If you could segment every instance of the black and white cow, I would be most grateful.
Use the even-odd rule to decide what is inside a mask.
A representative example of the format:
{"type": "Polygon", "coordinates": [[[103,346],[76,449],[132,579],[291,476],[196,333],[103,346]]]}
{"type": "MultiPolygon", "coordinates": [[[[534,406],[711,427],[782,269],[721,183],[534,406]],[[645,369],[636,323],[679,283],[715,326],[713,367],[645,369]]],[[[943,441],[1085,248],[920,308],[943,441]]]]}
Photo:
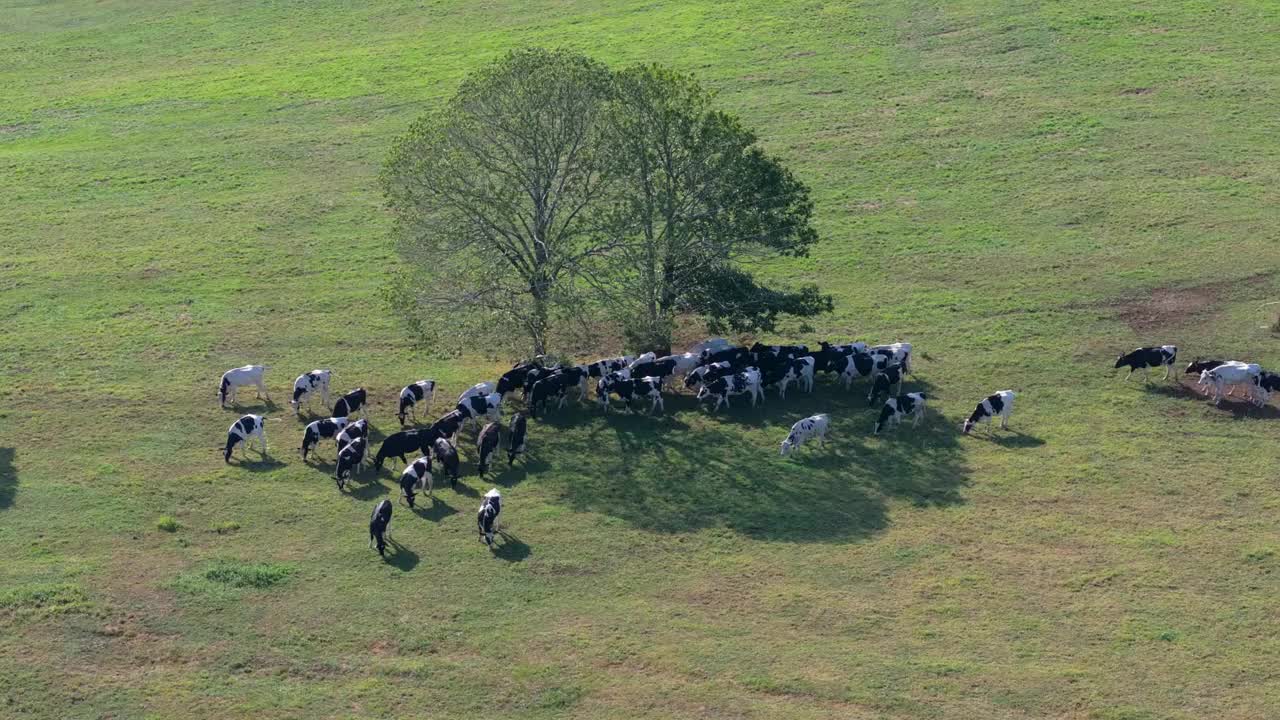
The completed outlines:
{"type": "Polygon", "coordinates": [[[878,434],[881,429],[891,425],[896,426],[904,416],[913,416],[913,427],[918,425],[923,415],[927,398],[925,393],[917,392],[898,396],[886,401],[874,426],[873,434],[878,434]]]}
{"type": "Polygon", "coordinates": [[[429,428],[403,431],[392,434],[383,441],[376,455],[374,462],[374,469],[381,471],[386,458],[399,458],[402,464],[407,464],[407,455],[412,453],[429,454],[436,436],[429,428]]]}
{"type": "Polygon", "coordinates": [[[666,356],[658,359],[659,362],[668,361],[673,361],[674,365],[671,375],[683,378],[700,364],[700,355],[693,353],[684,353],[680,354],[666,356]]]}
{"type": "Polygon", "coordinates": [[[462,413],[465,419],[473,423],[480,417],[486,417],[492,421],[496,421],[499,416],[502,399],[501,395],[495,392],[483,396],[477,395],[469,397],[458,403],[456,410],[462,413]]]}
{"type": "Polygon", "coordinates": [[[995,416],[999,416],[1001,420],[1001,429],[1008,429],[1008,417],[1012,412],[1015,394],[1012,390],[1003,390],[992,394],[980,402],[963,426],[962,433],[967,434],[980,422],[984,420],[990,424],[995,416]]]}
{"type": "Polygon", "coordinates": [[[889,397],[891,388],[896,385],[901,393],[901,387],[905,372],[903,366],[897,363],[892,363],[876,373],[868,395],[868,406],[873,405],[875,398],[882,393],[889,397]]]}
{"type": "Polygon", "coordinates": [[[337,436],[347,425],[348,421],[346,417],[333,417],[314,421],[306,425],[300,451],[302,459],[306,461],[310,451],[314,449],[322,439],[335,441],[335,447],[337,436]]]}
{"type": "Polygon", "coordinates": [[[486,396],[496,391],[496,384],[489,382],[481,382],[465,390],[458,398],[458,404],[461,404],[471,397],[486,396]]]}
{"type": "Polygon", "coordinates": [[[1262,370],[1259,375],[1258,385],[1267,393],[1271,393],[1280,390],[1280,373],[1278,373],[1262,370]]]}
{"type": "Polygon", "coordinates": [[[639,378],[656,377],[664,384],[670,376],[674,373],[679,362],[674,356],[661,359],[656,359],[645,362],[636,361],[628,368],[631,378],[639,378]]]}
{"type": "MultiPolygon", "coordinates": [[[[259,442],[262,457],[267,457],[267,445],[265,436],[263,416],[250,414],[246,414],[233,423],[228,429],[224,454],[224,461],[229,464],[232,453],[237,444],[243,443],[246,448],[250,446],[255,439],[259,442]]],[[[242,448],[242,458],[244,455],[244,448],[242,448]]]]}
{"type": "Polygon", "coordinates": [[[562,374],[554,374],[537,381],[533,384],[527,404],[531,416],[537,419],[539,411],[544,411],[548,402],[553,399],[557,400],[557,408],[562,408],[566,400],[568,387],[577,387],[580,383],[576,377],[562,374]]]}
{"type": "Polygon", "coordinates": [[[819,344],[821,349],[813,354],[815,361],[815,371],[833,374],[839,374],[843,372],[847,364],[847,356],[866,353],[867,347],[865,343],[859,342],[843,345],[832,345],[824,341],[819,344]]]}
{"type": "Polygon", "coordinates": [[[692,389],[724,376],[731,375],[736,372],[733,364],[727,361],[723,361],[699,366],[685,376],[684,384],[687,389],[692,389]]]}
{"type": "Polygon", "coordinates": [[[1124,379],[1128,380],[1135,370],[1144,368],[1148,370],[1144,378],[1149,380],[1150,368],[1165,367],[1164,379],[1168,379],[1171,366],[1176,361],[1177,347],[1172,345],[1156,346],[1138,348],[1126,354],[1119,356],[1114,366],[1117,369],[1128,365],[1129,370],[1124,379]]]}
{"type": "Polygon", "coordinates": [[[741,372],[720,378],[703,385],[697,396],[699,403],[713,397],[717,400],[711,412],[715,412],[722,404],[730,408],[729,397],[733,395],[748,394],[751,399],[752,408],[756,406],[757,401],[762,395],[760,372],[754,368],[749,368],[741,372]]]}
{"type": "Polygon", "coordinates": [[[552,377],[562,378],[566,390],[570,388],[576,388],[578,392],[578,398],[579,402],[587,396],[587,381],[590,376],[590,372],[588,367],[584,365],[578,366],[563,366],[553,373],[552,377]]]}
{"type": "Polygon", "coordinates": [[[338,434],[335,440],[335,445],[338,451],[358,438],[369,438],[369,423],[366,418],[362,418],[354,422],[348,424],[338,434]]]}
{"type": "Polygon", "coordinates": [[[269,400],[269,396],[264,382],[264,374],[268,367],[259,365],[248,365],[226,371],[221,378],[218,395],[221,408],[225,408],[228,402],[235,403],[238,387],[252,385],[256,387],[257,398],[269,400]]]}
{"type": "Polygon", "coordinates": [[[541,368],[541,364],[536,361],[532,361],[517,364],[510,370],[503,374],[499,379],[494,390],[504,397],[516,389],[523,388],[526,376],[529,371],[536,368],[541,368]]]}
{"type": "Polygon", "coordinates": [[[478,474],[482,478],[488,473],[492,457],[500,445],[501,429],[499,423],[492,422],[485,425],[477,436],[476,441],[478,456],[478,474]]]}
{"type": "Polygon", "coordinates": [[[513,417],[510,427],[508,441],[509,466],[513,465],[516,457],[525,453],[526,449],[527,427],[527,419],[523,413],[516,413],[513,417]]]}
{"type": "Polygon", "coordinates": [[[365,389],[361,387],[349,392],[338,399],[334,406],[333,416],[338,417],[350,417],[364,406],[367,400],[367,393],[365,389]]]}
{"type": "Polygon", "coordinates": [[[385,556],[387,540],[391,533],[390,525],[392,516],[393,506],[390,500],[384,499],[377,504],[372,513],[369,526],[370,542],[370,548],[375,547],[381,556],[385,556]]]}
{"type": "Polygon", "coordinates": [[[406,466],[400,477],[399,483],[402,497],[410,508],[415,507],[415,492],[419,490],[425,490],[429,496],[433,498],[432,458],[428,455],[423,455],[406,466]]]}
{"type": "Polygon", "coordinates": [[[478,528],[481,541],[492,547],[495,533],[499,533],[499,518],[501,511],[501,497],[499,492],[495,487],[485,494],[477,515],[478,528]]]}
{"type": "Polygon", "coordinates": [[[442,438],[436,438],[432,449],[436,460],[440,462],[442,470],[449,475],[451,482],[451,487],[455,488],[460,475],[460,464],[458,455],[454,447],[442,438]]]}
{"type": "Polygon", "coordinates": [[[825,447],[825,436],[828,430],[830,421],[829,414],[819,414],[802,419],[793,425],[788,435],[781,444],[780,455],[785,456],[815,437],[819,442],[820,446],[825,447]]]}
{"type": "Polygon", "coordinates": [[[1219,405],[1224,394],[1224,390],[1229,386],[1244,387],[1250,401],[1260,407],[1266,404],[1270,394],[1261,385],[1262,371],[1260,365],[1235,361],[1228,361],[1213,369],[1202,373],[1200,383],[1211,387],[1214,393],[1215,405],[1219,405]]]}
{"type": "Polygon", "coordinates": [[[647,377],[636,379],[619,377],[615,374],[602,378],[597,384],[597,398],[602,409],[607,413],[611,407],[610,394],[616,394],[624,401],[624,405],[628,410],[632,410],[632,402],[636,400],[647,399],[651,401],[651,414],[661,410],[665,411],[664,403],[661,394],[662,383],[660,378],[652,377],[647,377]]]}
{"type": "Polygon", "coordinates": [[[454,410],[442,416],[431,425],[429,429],[438,437],[447,439],[451,442],[456,442],[455,437],[456,435],[467,418],[466,414],[458,410],[454,410]]]}
{"type": "Polygon", "coordinates": [[[593,362],[586,365],[589,377],[600,378],[605,376],[612,372],[624,369],[635,359],[631,356],[619,356],[621,357],[601,359],[593,362]]]}
{"type": "Polygon", "coordinates": [[[424,410],[429,410],[432,403],[436,386],[436,381],[432,379],[418,381],[403,388],[399,396],[397,416],[402,427],[406,424],[406,415],[412,415],[413,421],[417,423],[416,412],[416,406],[421,403],[425,406],[424,410]]]}
{"type": "MultiPolygon", "coordinates": [[[[1202,376],[1208,371],[1216,368],[1228,361],[1212,359],[1205,360],[1197,359],[1187,365],[1184,374],[1191,375],[1202,376]]],[[[1210,391],[1204,383],[1200,383],[1201,390],[1206,393],[1210,391]]]]}
{"type": "Polygon", "coordinates": [[[367,438],[357,438],[340,450],[335,471],[335,479],[337,486],[340,491],[345,489],[346,481],[354,477],[364,463],[367,454],[368,442],[367,438]]]}
{"type": "Polygon", "coordinates": [[[820,352],[830,352],[843,355],[851,355],[857,353],[868,352],[868,347],[865,342],[857,341],[845,344],[832,344],[825,341],[820,341],[820,352]]]}
{"type": "Polygon", "coordinates": [[[846,389],[850,389],[855,379],[865,377],[873,377],[890,364],[890,358],[882,355],[874,355],[870,353],[855,353],[844,356],[844,364],[839,371],[841,383],[846,389]]]}
{"type": "Polygon", "coordinates": [[[885,366],[892,364],[901,364],[904,374],[911,374],[912,344],[904,342],[891,343],[893,344],[871,346],[866,351],[874,356],[886,358],[885,366]]]}
{"type": "Polygon", "coordinates": [[[528,399],[534,385],[538,382],[553,375],[563,368],[558,365],[551,367],[540,367],[531,369],[525,374],[524,383],[522,389],[522,395],[523,399],[528,399]]]}
{"type": "Polygon", "coordinates": [[[318,392],[325,407],[329,407],[329,398],[331,370],[317,369],[299,376],[295,381],[290,402],[291,407],[299,414],[304,398],[309,409],[314,395],[318,392]]]}
{"type": "Polygon", "coordinates": [[[750,351],[754,357],[755,364],[763,369],[763,366],[776,361],[781,361],[809,355],[809,349],[803,345],[775,345],[767,346],[757,342],[751,346],[750,351]]]}

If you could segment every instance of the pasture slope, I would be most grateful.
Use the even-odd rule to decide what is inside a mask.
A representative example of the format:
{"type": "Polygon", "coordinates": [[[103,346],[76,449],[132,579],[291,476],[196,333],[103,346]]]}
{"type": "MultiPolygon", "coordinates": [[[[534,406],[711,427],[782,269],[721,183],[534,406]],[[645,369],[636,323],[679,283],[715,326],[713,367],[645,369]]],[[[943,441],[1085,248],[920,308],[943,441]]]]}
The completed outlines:
{"type": "Polygon", "coordinates": [[[1280,298],[1280,114],[1280,5],[1268,1],[866,2],[48,2],[2,0],[0,13],[0,545],[0,714],[6,718],[667,717],[1183,720],[1274,717],[1280,707],[1278,413],[1213,408],[1180,385],[1120,381],[1108,369],[1119,351],[1150,343],[1280,365],[1264,302],[1280,298]],[[512,538],[492,555],[474,538],[474,510],[488,485],[472,475],[415,514],[396,507],[396,551],[385,564],[364,543],[369,509],[393,488],[388,474],[341,497],[325,472],[296,459],[300,427],[283,402],[293,375],[319,365],[335,368],[335,390],[363,384],[374,394],[377,434],[391,431],[394,392],[408,380],[435,376],[451,393],[496,373],[502,359],[435,360],[386,313],[377,297],[382,278],[396,263],[374,178],[391,138],[472,68],[522,44],[568,45],[611,63],[658,60],[697,74],[814,188],[823,243],[810,259],[764,268],[777,276],[818,279],[837,296],[838,313],[779,337],[911,340],[922,353],[914,383],[939,397],[922,429],[875,439],[860,396],[822,392],[709,418],[674,398],[666,418],[600,417],[583,407],[531,426],[531,462],[500,476],[512,538]],[[213,402],[219,372],[250,361],[271,364],[270,463],[225,468],[216,451],[233,416],[213,402]],[[960,438],[962,416],[988,391],[1021,390],[1010,434],[960,438]],[[777,446],[790,422],[818,409],[833,415],[832,448],[782,461],[777,446]]]}

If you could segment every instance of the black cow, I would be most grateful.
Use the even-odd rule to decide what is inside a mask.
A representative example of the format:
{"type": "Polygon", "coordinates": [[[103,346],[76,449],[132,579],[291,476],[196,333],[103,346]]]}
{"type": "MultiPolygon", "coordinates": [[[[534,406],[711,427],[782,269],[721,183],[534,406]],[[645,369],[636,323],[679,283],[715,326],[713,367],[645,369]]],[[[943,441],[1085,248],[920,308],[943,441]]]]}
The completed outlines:
{"type": "Polygon", "coordinates": [[[553,398],[558,399],[557,408],[563,407],[566,397],[566,392],[569,387],[578,385],[579,381],[575,376],[560,374],[554,374],[536,382],[531,389],[528,401],[528,408],[532,417],[536,418],[540,409],[544,410],[548,401],[553,398]]]}
{"type": "Polygon", "coordinates": [[[495,391],[504,396],[518,388],[523,388],[526,377],[530,370],[543,367],[536,360],[531,362],[519,363],[500,377],[496,387],[495,391]]]}
{"type": "Polygon", "coordinates": [[[305,427],[304,434],[300,451],[302,459],[306,461],[310,451],[316,447],[321,439],[330,439],[336,441],[336,437],[347,425],[347,417],[332,417],[325,419],[314,421],[305,427]]]}
{"type": "Polygon", "coordinates": [[[367,438],[356,438],[339,452],[338,461],[335,470],[335,480],[339,491],[344,490],[346,481],[354,476],[364,462],[367,451],[368,442],[367,438]]]}
{"type": "Polygon", "coordinates": [[[486,493],[477,515],[477,520],[480,540],[487,545],[492,546],[495,533],[499,532],[499,516],[501,512],[501,499],[499,491],[495,488],[486,493]]]}
{"type": "Polygon", "coordinates": [[[524,414],[520,413],[516,413],[513,418],[510,427],[508,442],[509,462],[509,466],[513,465],[515,458],[526,451],[527,420],[524,414]]]}
{"type": "Polygon", "coordinates": [[[669,357],[650,361],[634,363],[630,368],[630,378],[639,378],[654,377],[665,383],[667,378],[672,375],[678,364],[677,358],[669,357]]]}
{"type": "Polygon", "coordinates": [[[529,369],[525,375],[522,388],[523,392],[522,397],[527,399],[531,391],[533,386],[536,382],[552,375],[561,370],[563,366],[558,365],[551,367],[537,367],[529,369]]]}
{"type": "Polygon", "coordinates": [[[444,415],[431,425],[429,429],[439,437],[452,440],[461,427],[462,423],[466,420],[466,415],[458,410],[454,410],[444,415]]]}
{"type": "Polygon", "coordinates": [[[705,365],[718,362],[728,362],[736,364],[752,360],[750,349],[743,347],[733,347],[717,351],[705,350],[701,353],[700,364],[705,365]]]}
{"type": "Polygon", "coordinates": [[[1188,364],[1183,374],[1192,374],[1199,376],[1202,372],[1215,369],[1228,361],[1211,359],[1209,360],[1197,360],[1188,364]]]}
{"type": "Polygon", "coordinates": [[[1136,369],[1148,369],[1145,379],[1149,380],[1150,368],[1165,367],[1165,374],[1163,379],[1168,379],[1171,366],[1176,361],[1177,347],[1169,345],[1138,348],[1126,354],[1119,356],[1115,364],[1116,369],[1126,366],[1130,369],[1124,379],[1128,379],[1136,369]]]}
{"type": "Polygon", "coordinates": [[[497,422],[487,423],[477,436],[476,440],[478,455],[478,475],[483,478],[487,474],[492,456],[499,446],[500,441],[501,427],[497,422]]]}
{"type": "Polygon", "coordinates": [[[443,438],[436,438],[432,449],[437,460],[439,460],[444,472],[449,475],[451,482],[451,487],[456,488],[460,472],[459,459],[456,450],[443,438]]]}
{"type": "Polygon", "coordinates": [[[384,499],[378,503],[373,511],[369,525],[370,547],[375,547],[381,556],[385,556],[386,540],[391,534],[390,525],[393,510],[393,506],[390,500],[384,499]]]}
{"type": "Polygon", "coordinates": [[[438,436],[433,433],[431,428],[397,432],[387,437],[383,442],[378,451],[374,461],[374,469],[380,471],[386,458],[399,458],[401,463],[407,465],[407,454],[416,452],[422,454],[430,454],[433,442],[438,436]]]}
{"type": "Polygon", "coordinates": [[[365,388],[358,388],[339,398],[334,407],[333,417],[349,417],[364,406],[367,400],[367,394],[365,388]]]}
{"type": "Polygon", "coordinates": [[[399,397],[397,416],[402,427],[406,424],[405,419],[407,414],[412,414],[414,422],[417,422],[415,406],[421,403],[425,403],[426,407],[430,408],[436,387],[436,381],[430,379],[418,381],[403,388],[399,397]]]}

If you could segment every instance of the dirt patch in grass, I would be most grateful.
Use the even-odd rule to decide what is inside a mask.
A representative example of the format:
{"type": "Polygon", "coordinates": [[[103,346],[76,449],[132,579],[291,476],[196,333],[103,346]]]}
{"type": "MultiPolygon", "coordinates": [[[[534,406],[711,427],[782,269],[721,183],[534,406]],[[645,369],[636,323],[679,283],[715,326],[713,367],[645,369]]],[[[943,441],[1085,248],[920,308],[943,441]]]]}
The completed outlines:
{"type": "Polygon", "coordinates": [[[1153,92],[1155,88],[1145,87],[1139,87],[1137,88],[1130,88],[1126,89],[1121,92],[1122,95],[1147,95],[1153,92]]]}
{"type": "Polygon", "coordinates": [[[1108,301],[1102,304],[1115,308],[1118,318],[1124,321],[1135,333],[1144,334],[1155,329],[1184,325],[1216,310],[1220,301],[1236,292],[1263,287],[1269,285],[1276,272],[1264,272],[1238,280],[1214,283],[1184,288],[1157,288],[1146,294],[1108,301]]]}

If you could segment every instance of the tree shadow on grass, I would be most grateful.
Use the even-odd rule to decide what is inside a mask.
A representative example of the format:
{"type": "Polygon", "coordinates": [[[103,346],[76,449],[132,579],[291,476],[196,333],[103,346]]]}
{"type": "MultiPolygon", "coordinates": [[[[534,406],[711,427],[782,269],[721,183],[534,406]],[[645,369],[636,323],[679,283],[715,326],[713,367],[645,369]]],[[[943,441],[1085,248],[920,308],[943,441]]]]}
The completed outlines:
{"type": "Polygon", "coordinates": [[[389,555],[384,557],[384,562],[402,571],[406,572],[415,568],[420,563],[420,556],[415,552],[403,545],[393,538],[388,538],[388,545],[394,551],[389,555]]]}
{"type": "MultiPolygon", "coordinates": [[[[585,432],[567,433],[556,441],[564,464],[549,481],[575,509],[616,516],[644,529],[662,532],[686,532],[723,525],[750,537],[807,542],[841,542],[864,537],[886,528],[890,503],[904,500],[918,506],[947,506],[962,503],[969,470],[963,458],[959,425],[930,410],[917,428],[907,422],[874,438],[871,433],[880,404],[867,408],[865,384],[848,391],[827,385],[810,394],[789,394],[785,402],[773,398],[765,406],[703,417],[695,429],[678,416],[669,423],[652,422],[652,418],[613,416],[585,432]],[[795,421],[816,413],[829,413],[832,424],[826,449],[808,448],[789,458],[780,457],[779,444],[795,421]],[[739,433],[738,428],[767,431],[772,439],[762,446],[756,437],[739,433]]],[[[912,378],[903,392],[927,390],[929,384],[912,378]]]]}
{"type": "Polygon", "coordinates": [[[510,563],[522,562],[533,554],[530,547],[516,536],[505,531],[500,530],[497,534],[501,536],[501,541],[495,538],[495,543],[492,552],[493,556],[510,563]]]}
{"type": "Polygon", "coordinates": [[[510,488],[524,481],[530,477],[549,470],[551,466],[539,457],[526,452],[523,456],[517,458],[516,463],[510,466],[494,465],[499,471],[490,475],[490,479],[494,484],[506,488],[510,488]]]}
{"type": "Polygon", "coordinates": [[[11,447],[0,447],[0,511],[12,506],[15,499],[18,482],[16,469],[14,465],[16,450],[11,447]]]}

